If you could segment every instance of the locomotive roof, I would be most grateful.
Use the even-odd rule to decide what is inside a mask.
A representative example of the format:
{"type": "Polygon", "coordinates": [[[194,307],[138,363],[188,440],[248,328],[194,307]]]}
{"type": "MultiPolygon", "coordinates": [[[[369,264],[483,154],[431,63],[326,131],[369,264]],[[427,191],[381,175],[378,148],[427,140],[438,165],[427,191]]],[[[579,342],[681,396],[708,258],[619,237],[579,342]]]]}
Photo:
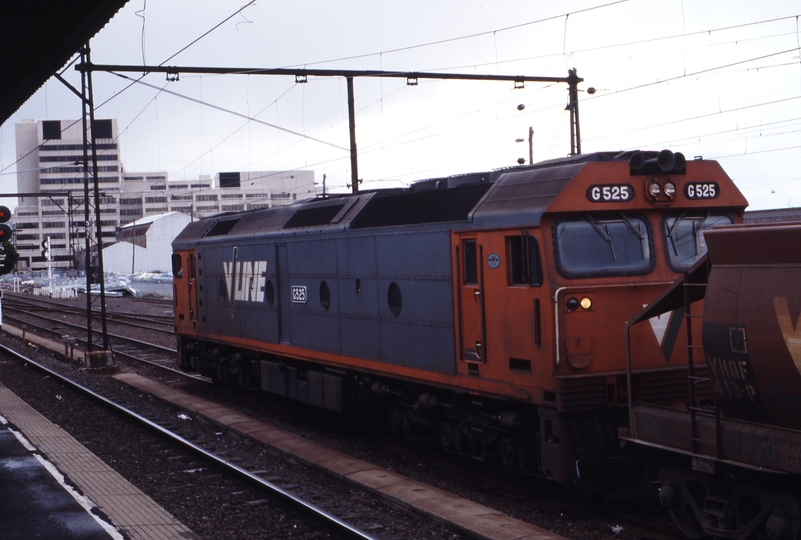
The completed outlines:
{"type": "MultiPolygon", "coordinates": [[[[557,159],[531,165],[486,172],[423,180],[405,189],[366,191],[267,209],[212,216],[193,223],[181,232],[172,244],[175,249],[190,248],[198,241],[245,240],[259,236],[294,236],[316,232],[336,232],[346,229],[367,229],[398,226],[421,228],[517,227],[538,225],[547,208],[588,163],[607,161],[627,162],[634,152],[618,153],[600,152],[557,159]]],[[[641,152],[647,160],[656,156],[657,152],[641,152]]]]}

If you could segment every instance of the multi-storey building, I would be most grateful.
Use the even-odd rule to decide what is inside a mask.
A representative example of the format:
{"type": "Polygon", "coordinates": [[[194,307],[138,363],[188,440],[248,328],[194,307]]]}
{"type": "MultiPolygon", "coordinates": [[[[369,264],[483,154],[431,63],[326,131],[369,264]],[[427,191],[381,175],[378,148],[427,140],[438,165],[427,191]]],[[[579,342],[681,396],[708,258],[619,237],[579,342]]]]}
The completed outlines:
{"type": "MultiPolygon", "coordinates": [[[[248,172],[222,172],[212,176],[202,175],[196,180],[170,181],[166,172],[127,172],[121,163],[116,119],[95,120],[95,129],[100,197],[100,225],[103,244],[112,244],[118,227],[145,217],[175,211],[198,217],[224,212],[248,210],[292,203],[297,200],[315,197],[314,171],[248,172]]],[[[84,230],[85,217],[84,194],[83,139],[80,120],[29,121],[16,124],[17,180],[19,203],[14,215],[15,245],[20,255],[19,270],[46,270],[48,262],[42,255],[41,242],[50,237],[51,266],[60,270],[80,266],[81,251],[85,245],[84,230]]],[[[91,211],[90,221],[95,223],[95,212],[91,211]]]]}

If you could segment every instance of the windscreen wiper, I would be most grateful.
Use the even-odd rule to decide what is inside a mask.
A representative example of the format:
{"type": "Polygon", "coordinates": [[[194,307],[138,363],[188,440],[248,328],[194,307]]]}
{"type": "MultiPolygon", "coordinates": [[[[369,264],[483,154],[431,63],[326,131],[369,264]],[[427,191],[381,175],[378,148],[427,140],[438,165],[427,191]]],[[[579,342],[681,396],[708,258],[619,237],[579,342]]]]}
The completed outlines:
{"type": "Polygon", "coordinates": [[[585,215],[587,220],[595,230],[603,239],[609,243],[612,255],[613,261],[616,261],[616,256],[610,230],[609,229],[608,224],[604,224],[603,228],[589,213],[585,215]]]}

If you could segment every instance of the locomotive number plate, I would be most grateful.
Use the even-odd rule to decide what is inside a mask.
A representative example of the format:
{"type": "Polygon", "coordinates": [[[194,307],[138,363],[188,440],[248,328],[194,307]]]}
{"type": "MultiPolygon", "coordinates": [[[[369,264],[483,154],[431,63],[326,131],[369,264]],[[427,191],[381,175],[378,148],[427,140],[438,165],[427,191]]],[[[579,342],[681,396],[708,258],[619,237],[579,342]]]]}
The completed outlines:
{"type": "Polygon", "coordinates": [[[293,303],[307,303],[307,290],[306,286],[291,286],[291,297],[293,303]]]}
{"type": "Polygon", "coordinates": [[[632,200],[634,196],[634,190],[632,186],[625,184],[619,185],[592,185],[587,190],[587,198],[592,202],[624,202],[632,200]]]}
{"type": "Polygon", "coordinates": [[[707,183],[688,183],[685,187],[685,194],[686,198],[694,200],[701,199],[712,199],[717,197],[719,193],[719,188],[717,183],[713,182],[709,182],[707,183]]]}

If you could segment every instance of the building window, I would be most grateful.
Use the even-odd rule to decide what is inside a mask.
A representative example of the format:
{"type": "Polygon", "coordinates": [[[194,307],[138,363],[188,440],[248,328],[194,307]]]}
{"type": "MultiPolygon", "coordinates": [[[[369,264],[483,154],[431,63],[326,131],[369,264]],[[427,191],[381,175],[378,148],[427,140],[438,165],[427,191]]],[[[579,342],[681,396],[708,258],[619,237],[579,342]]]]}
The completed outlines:
{"type": "MultiPolygon", "coordinates": [[[[71,162],[77,164],[83,164],[83,156],[73,155],[75,156],[62,156],[40,155],[39,160],[41,162],[71,162]]],[[[117,161],[119,157],[115,154],[102,154],[97,156],[97,161],[117,161]]]]}
{"type": "Polygon", "coordinates": [[[191,195],[171,195],[171,200],[178,201],[192,201],[194,197],[190,194],[191,195]]]}
{"type": "Polygon", "coordinates": [[[240,187],[240,172],[221,172],[219,175],[219,184],[220,188],[236,188],[240,187]]]}
{"type": "Polygon", "coordinates": [[[145,203],[166,203],[167,201],[167,197],[145,197],[145,203]]]}
{"type": "Polygon", "coordinates": [[[42,121],[42,138],[46,140],[52,140],[61,139],[61,122],[57,120],[53,121],[42,121]]]}
{"type": "Polygon", "coordinates": [[[242,199],[242,194],[223,194],[219,197],[222,199],[242,199]]]}
{"type": "Polygon", "coordinates": [[[150,190],[166,190],[166,185],[162,184],[155,184],[157,185],[152,185],[150,186],[150,190]]]}
{"type": "Polygon", "coordinates": [[[45,229],[60,228],[64,228],[65,226],[65,222],[43,222],[42,224],[42,228],[45,229]]]}
{"type": "MultiPolygon", "coordinates": [[[[62,144],[43,144],[39,146],[40,152],[55,151],[83,151],[83,145],[79,144],[66,145],[62,144]]],[[[116,143],[97,143],[95,147],[99,150],[107,150],[112,149],[116,151],[117,147],[116,143]]]]}
{"type": "Polygon", "coordinates": [[[112,121],[109,119],[98,119],[93,122],[92,126],[93,130],[93,134],[96,139],[109,139],[113,138],[112,129],[112,121]]]}
{"type": "Polygon", "coordinates": [[[120,205],[141,205],[142,203],[142,198],[121,198],[119,202],[120,202],[120,205]]]}
{"type": "Polygon", "coordinates": [[[222,211],[242,211],[244,210],[244,206],[243,204],[239,204],[237,205],[222,205],[222,211]]]}
{"type": "Polygon", "coordinates": [[[200,195],[196,196],[196,201],[217,201],[219,197],[215,194],[216,195],[200,195]]]}
{"type": "Polygon", "coordinates": [[[123,180],[127,182],[139,182],[143,181],[143,177],[141,176],[125,176],[124,175],[123,180]]]}
{"type": "Polygon", "coordinates": [[[149,208],[145,210],[146,215],[147,214],[157,214],[169,212],[167,207],[152,207],[154,208],[149,208]]]}
{"type": "Polygon", "coordinates": [[[151,181],[160,181],[166,180],[166,176],[160,175],[156,175],[158,176],[145,176],[146,180],[151,181]]]}

